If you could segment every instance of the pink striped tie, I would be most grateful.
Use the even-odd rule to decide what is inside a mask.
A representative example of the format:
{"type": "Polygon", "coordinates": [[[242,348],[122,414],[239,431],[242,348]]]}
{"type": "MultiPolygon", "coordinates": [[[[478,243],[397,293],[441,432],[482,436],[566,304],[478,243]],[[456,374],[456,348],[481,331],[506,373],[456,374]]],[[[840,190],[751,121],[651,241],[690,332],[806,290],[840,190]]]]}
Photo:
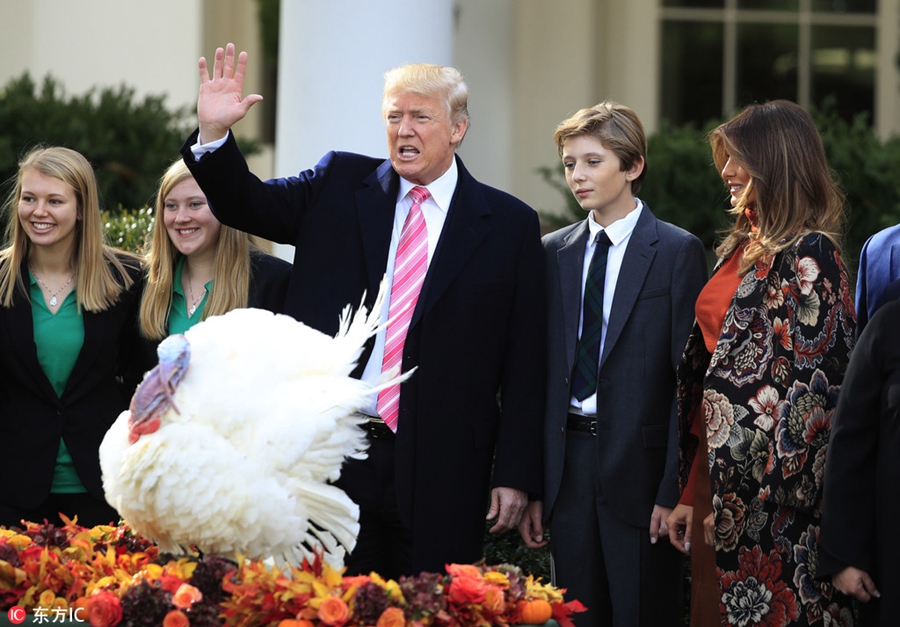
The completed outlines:
{"type": "MultiPolygon", "coordinates": [[[[416,305],[427,268],[428,243],[427,228],[420,205],[431,196],[426,188],[417,186],[410,190],[409,195],[413,200],[409,213],[403,226],[396,254],[389,308],[389,320],[386,332],[382,373],[396,367],[400,370],[407,331],[416,305]]],[[[376,406],[378,414],[392,431],[396,432],[399,410],[400,383],[382,390],[379,394],[376,406]]]]}

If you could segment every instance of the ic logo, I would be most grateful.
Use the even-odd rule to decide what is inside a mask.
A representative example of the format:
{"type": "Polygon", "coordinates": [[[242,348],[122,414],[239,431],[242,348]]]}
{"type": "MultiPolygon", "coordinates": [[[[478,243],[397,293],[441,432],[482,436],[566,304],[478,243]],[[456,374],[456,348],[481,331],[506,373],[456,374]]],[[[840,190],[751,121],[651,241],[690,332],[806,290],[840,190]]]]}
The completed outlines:
{"type": "Polygon", "coordinates": [[[24,622],[26,617],[26,613],[25,609],[19,606],[14,606],[9,609],[8,614],[8,620],[13,624],[18,625],[24,622]]]}

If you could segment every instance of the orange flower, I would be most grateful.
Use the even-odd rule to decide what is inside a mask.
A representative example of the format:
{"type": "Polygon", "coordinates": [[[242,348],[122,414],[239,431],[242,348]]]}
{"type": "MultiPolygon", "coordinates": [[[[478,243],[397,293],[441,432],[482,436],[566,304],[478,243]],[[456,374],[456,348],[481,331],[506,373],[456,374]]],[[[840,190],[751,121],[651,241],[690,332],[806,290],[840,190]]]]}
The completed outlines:
{"type": "Polygon", "coordinates": [[[165,615],[163,622],[163,627],[189,627],[190,622],[187,616],[180,610],[171,610],[165,615]]]}
{"type": "Polygon", "coordinates": [[[484,609],[489,612],[495,614],[499,614],[503,612],[506,606],[505,601],[505,596],[503,591],[500,587],[492,585],[488,585],[485,591],[485,595],[483,605],[484,609]]]}
{"type": "Polygon", "coordinates": [[[135,567],[139,569],[141,568],[150,562],[150,556],[143,552],[139,552],[132,555],[132,562],[135,567]]]}
{"type": "Polygon", "coordinates": [[[359,587],[372,580],[371,576],[367,575],[360,575],[356,576],[344,576],[342,581],[342,585],[346,588],[353,586],[359,587]]]}
{"type": "Polygon", "coordinates": [[[389,607],[383,611],[377,622],[376,627],[404,627],[406,622],[403,610],[397,607],[389,607]]]}
{"type": "Polygon", "coordinates": [[[118,624],[123,618],[123,612],[119,598],[115,594],[105,591],[100,591],[95,593],[90,597],[89,612],[89,624],[93,627],[112,627],[118,624]]]}
{"type": "Polygon", "coordinates": [[[183,582],[173,595],[172,602],[178,609],[189,609],[194,603],[202,600],[202,594],[196,587],[183,582]]]}
{"type": "Polygon", "coordinates": [[[182,579],[174,575],[168,574],[163,574],[159,579],[161,587],[165,590],[175,594],[180,587],[184,582],[182,579]]]}
{"type": "Polygon", "coordinates": [[[51,607],[56,597],[56,596],[53,590],[45,590],[39,595],[38,605],[41,607],[47,608],[51,607]]]}
{"type": "Polygon", "coordinates": [[[472,604],[480,604],[485,600],[486,586],[479,573],[478,579],[467,576],[459,576],[453,578],[449,587],[448,596],[451,603],[458,606],[462,606],[472,604]]]}
{"type": "Polygon", "coordinates": [[[89,614],[90,597],[79,597],[73,601],[70,605],[77,617],[88,616],[89,614]]]}
{"type": "Polygon", "coordinates": [[[320,620],[326,625],[334,627],[340,627],[350,619],[350,611],[348,606],[340,597],[327,597],[320,604],[317,615],[320,620]]]}
{"type": "Polygon", "coordinates": [[[461,577],[482,578],[483,576],[481,570],[476,566],[469,564],[448,564],[446,568],[447,573],[454,577],[461,577]]]}

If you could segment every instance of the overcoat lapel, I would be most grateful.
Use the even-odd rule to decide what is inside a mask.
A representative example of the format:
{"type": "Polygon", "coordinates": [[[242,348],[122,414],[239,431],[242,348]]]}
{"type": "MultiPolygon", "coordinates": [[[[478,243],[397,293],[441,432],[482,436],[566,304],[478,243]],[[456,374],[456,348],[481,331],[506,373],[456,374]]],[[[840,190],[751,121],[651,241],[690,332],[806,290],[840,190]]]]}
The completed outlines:
{"type": "Polygon", "coordinates": [[[474,180],[464,167],[461,161],[457,159],[459,178],[434,255],[425,278],[419,300],[410,323],[410,327],[414,326],[438,301],[490,232],[490,209],[480,190],[474,184],[474,180]]]}
{"type": "Polygon", "coordinates": [[[390,161],[386,160],[379,168],[365,179],[363,188],[356,192],[357,210],[368,283],[368,301],[374,300],[385,272],[390,245],[399,187],[399,178],[391,167],[390,161]]]}
{"type": "Polygon", "coordinates": [[[565,332],[566,354],[567,364],[574,365],[576,349],[578,338],[578,328],[582,303],[582,280],[585,248],[589,234],[589,229],[586,220],[582,220],[566,237],[564,245],[557,251],[558,268],[562,305],[563,324],[565,332]]]}
{"type": "Polygon", "coordinates": [[[630,317],[656,253],[655,245],[658,240],[656,218],[645,205],[633,231],[625,252],[617,281],[605,338],[603,352],[600,362],[601,368],[614,347],[627,321],[630,317]]]}

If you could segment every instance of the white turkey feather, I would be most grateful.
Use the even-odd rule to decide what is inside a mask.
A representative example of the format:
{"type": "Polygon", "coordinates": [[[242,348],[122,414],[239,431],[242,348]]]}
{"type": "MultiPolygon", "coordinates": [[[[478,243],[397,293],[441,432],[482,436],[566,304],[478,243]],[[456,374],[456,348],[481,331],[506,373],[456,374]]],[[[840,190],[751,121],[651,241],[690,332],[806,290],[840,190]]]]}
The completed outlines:
{"type": "MultiPolygon", "coordinates": [[[[367,442],[358,410],[383,388],[399,379],[383,378],[375,388],[350,376],[368,338],[378,330],[378,313],[368,314],[362,306],[352,315],[349,305],[342,314],[336,337],[327,336],[287,316],[254,309],[237,310],[199,322],[180,338],[167,338],[160,347],[161,365],[146,376],[129,410],[121,414],[106,435],[99,450],[106,498],[139,534],[158,541],[162,550],[173,551],[192,545],[205,552],[223,555],[238,554],[296,564],[318,547],[329,561],[337,565],[355,544],[358,529],[358,508],[340,489],[327,483],[338,479],[344,458],[363,455],[367,442]],[[166,386],[173,405],[145,412],[144,408],[164,401],[166,386]],[[159,426],[141,420],[158,412],[159,426]]],[[[385,289],[383,285],[372,311],[380,311],[385,289]]]]}

